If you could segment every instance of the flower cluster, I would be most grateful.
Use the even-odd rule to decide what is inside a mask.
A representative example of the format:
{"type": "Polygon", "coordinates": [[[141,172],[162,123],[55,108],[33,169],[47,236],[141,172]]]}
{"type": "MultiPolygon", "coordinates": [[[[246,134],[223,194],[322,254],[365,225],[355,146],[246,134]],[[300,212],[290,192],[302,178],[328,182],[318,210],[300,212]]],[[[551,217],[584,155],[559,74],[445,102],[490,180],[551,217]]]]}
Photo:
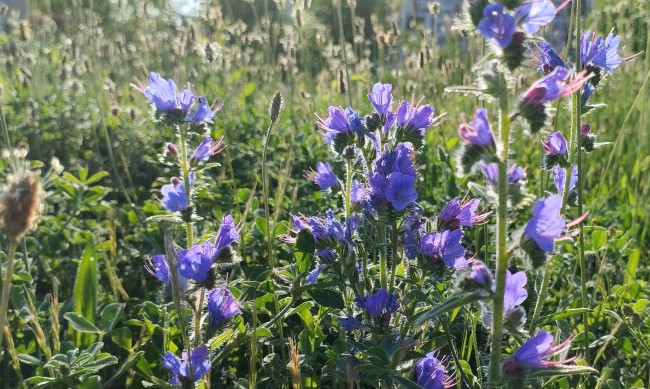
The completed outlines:
{"type": "Polygon", "coordinates": [[[155,107],[157,117],[164,117],[164,119],[172,121],[185,121],[199,124],[208,123],[212,123],[213,116],[221,107],[213,108],[208,105],[205,96],[195,96],[187,87],[180,92],[172,79],[167,80],[162,77],[158,73],[150,72],[149,77],[149,83],[145,85],[139,82],[133,85],[136,89],[145,94],[147,101],[155,107]],[[196,104],[196,108],[192,107],[196,104]]]}
{"type": "Polygon", "coordinates": [[[503,362],[503,371],[509,378],[514,379],[522,377],[527,369],[537,369],[571,363],[576,358],[571,358],[563,360],[548,360],[567,351],[570,346],[571,338],[567,339],[559,345],[553,346],[553,335],[543,330],[526,342],[509,358],[503,362]]]}

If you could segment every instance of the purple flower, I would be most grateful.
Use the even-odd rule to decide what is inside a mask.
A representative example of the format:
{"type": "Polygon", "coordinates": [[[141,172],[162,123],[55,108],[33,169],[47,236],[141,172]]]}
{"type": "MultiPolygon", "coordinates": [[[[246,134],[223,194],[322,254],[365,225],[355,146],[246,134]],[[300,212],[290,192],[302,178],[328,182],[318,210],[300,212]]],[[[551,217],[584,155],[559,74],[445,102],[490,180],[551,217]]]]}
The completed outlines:
{"type": "Polygon", "coordinates": [[[459,198],[454,198],[442,210],[438,218],[438,228],[452,230],[460,228],[460,226],[470,227],[484,223],[488,214],[478,214],[477,210],[480,203],[479,199],[473,199],[462,204],[459,198]]]}
{"type": "Polygon", "coordinates": [[[139,83],[134,87],[144,93],[148,102],[154,104],[157,110],[165,112],[176,110],[181,110],[186,112],[193,103],[194,98],[190,91],[186,89],[179,93],[176,84],[172,79],[166,80],[160,76],[160,74],[154,72],[150,72],[149,77],[149,84],[145,86],[139,83]]]}
{"type": "Polygon", "coordinates": [[[518,183],[526,178],[526,173],[525,169],[517,165],[513,165],[508,169],[507,173],[507,177],[508,183],[514,184],[518,184],[518,183]]]}
{"type": "Polygon", "coordinates": [[[552,195],[545,199],[539,199],[535,204],[533,208],[533,215],[524,228],[524,234],[522,238],[522,244],[531,240],[535,242],[538,247],[545,252],[553,252],[554,248],[554,241],[561,237],[561,234],[564,229],[566,224],[564,220],[560,215],[562,203],[562,198],[558,195],[552,195]]]}
{"type": "Polygon", "coordinates": [[[216,255],[223,249],[231,244],[239,242],[240,237],[239,230],[235,224],[232,215],[225,215],[223,218],[214,243],[216,255]]]}
{"type": "Polygon", "coordinates": [[[305,172],[305,177],[310,180],[319,185],[322,190],[326,190],[331,187],[339,184],[338,177],[334,173],[329,163],[318,162],[316,165],[316,171],[312,170],[305,172]]]}
{"type": "Polygon", "coordinates": [[[349,120],[348,119],[343,111],[338,107],[329,106],[328,110],[329,116],[318,119],[318,126],[325,131],[321,134],[328,144],[331,144],[338,135],[345,135],[351,132],[349,120]]]}
{"type": "Polygon", "coordinates": [[[605,40],[588,30],[582,36],[580,42],[580,49],[581,63],[586,66],[590,65],[602,68],[612,75],[613,70],[621,64],[622,60],[618,52],[620,41],[620,36],[614,36],[612,31],[609,33],[605,40]]]}
{"type": "Polygon", "coordinates": [[[523,29],[528,35],[534,35],[539,29],[539,28],[549,23],[554,19],[556,11],[555,7],[552,1],[548,0],[531,0],[516,8],[515,13],[516,20],[520,22],[523,29]]]}
{"type": "Polygon", "coordinates": [[[397,125],[405,129],[408,129],[414,131],[420,131],[422,134],[424,130],[432,125],[434,121],[434,117],[435,109],[428,104],[416,107],[412,104],[405,101],[402,101],[397,111],[396,118],[397,125]]]}
{"type": "Polygon", "coordinates": [[[224,288],[216,288],[210,291],[208,295],[208,300],[207,307],[211,329],[213,329],[222,323],[233,317],[242,313],[239,303],[235,300],[233,296],[227,288],[223,287],[224,288]]]}
{"type": "Polygon", "coordinates": [[[165,255],[161,254],[155,255],[145,264],[145,269],[153,276],[158,279],[166,285],[170,283],[171,281],[170,269],[165,259],[165,255]]]}
{"type": "Polygon", "coordinates": [[[364,119],[360,116],[358,112],[349,107],[345,109],[345,113],[349,126],[350,130],[360,136],[363,135],[365,128],[364,119]]]}
{"type": "Polygon", "coordinates": [[[404,221],[404,225],[403,246],[406,257],[412,260],[416,259],[420,252],[420,245],[419,241],[423,231],[424,219],[417,213],[412,210],[410,214],[404,221]]]}
{"type": "Polygon", "coordinates": [[[560,132],[554,132],[549,135],[549,140],[542,140],[543,148],[547,155],[567,156],[567,147],[566,140],[560,132]]]}
{"type": "Polygon", "coordinates": [[[564,82],[569,76],[570,72],[566,67],[557,66],[554,70],[533,84],[523,95],[523,105],[530,106],[541,104],[555,100],[561,97],[567,96],[581,89],[583,85],[589,78],[584,71],[578,74],[569,82],[564,82]]]}
{"type": "Polygon", "coordinates": [[[375,171],[380,173],[382,176],[387,178],[391,173],[398,172],[403,175],[416,176],[415,168],[412,157],[415,152],[411,144],[409,143],[399,143],[392,152],[385,152],[375,161],[375,171]]]}
{"type": "MultiPolygon", "coordinates": [[[[556,188],[559,195],[563,195],[566,183],[566,169],[557,165],[553,167],[552,172],[555,174],[554,179],[554,183],[556,188]]],[[[576,165],[571,166],[571,174],[569,184],[569,192],[571,192],[575,189],[578,179],[578,170],[576,165]]]]}
{"type": "Polygon", "coordinates": [[[316,216],[312,217],[307,217],[303,215],[298,215],[293,217],[293,221],[297,231],[298,232],[305,228],[309,230],[312,234],[317,243],[330,243],[338,241],[343,244],[347,243],[344,229],[340,222],[335,217],[332,210],[327,210],[325,218],[316,216]]]}
{"type": "Polygon", "coordinates": [[[596,89],[594,85],[590,82],[586,82],[583,87],[582,97],[582,101],[585,102],[595,93],[596,89]]]}
{"type": "Polygon", "coordinates": [[[391,315],[399,308],[400,304],[395,294],[391,292],[389,293],[385,288],[381,288],[377,293],[363,297],[359,295],[356,300],[358,306],[366,310],[373,318],[376,325],[388,325],[391,315]]]}
{"type": "Polygon", "coordinates": [[[422,358],[417,361],[415,368],[415,374],[417,378],[417,384],[426,389],[439,389],[450,388],[456,385],[456,380],[452,377],[446,377],[446,372],[445,359],[439,360],[437,352],[432,351],[428,353],[422,358]]]}
{"type": "Polygon", "coordinates": [[[184,210],[187,206],[188,202],[185,185],[177,178],[173,177],[170,184],[162,185],[161,192],[162,196],[163,194],[162,204],[165,209],[171,212],[175,212],[184,210]]]}
{"type": "Polygon", "coordinates": [[[436,260],[442,260],[449,268],[458,269],[465,267],[467,263],[465,256],[465,249],[460,242],[463,235],[462,230],[458,229],[452,231],[444,230],[441,233],[433,232],[426,233],[421,239],[420,246],[421,253],[436,260]]]}
{"type": "Polygon", "coordinates": [[[543,71],[545,75],[553,71],[557,67],[566,67],[565,63],[553,49],[549,43],[544,41],[538,45],[539,52],[538,59],[540,64],[537,71],[543,71]]]}
{"type": "Polygon", "coordinates": [[[361,330],[368,330],[368,327],[363,324],[353,317],[351,316],[347,316],[349,317],[338,317],[338,321],[341,327],[343,327],[346,331],[361,330]]]}
{"type": "Polygon", "coordinates": [[[575,358],[557,361],[547,360],[568,350],[570,346],[571,337],[558,345],[553,346],[553,335],[543,330],[523,344],[514,354],[503,363],[503,370],[507,375],[514,376],[521,374],[521,369],[526,367],[539,368],[545,368],[549,366],[555,366],[572,362],[575,358]]]}
{"type": "Polygon", "coordinates": [[[376,112],[381,116],[385,116],[387,111],[389,110],[392,103],[392,88],[391,84],[385,84],[377,83],[373,85],[372,92],[367,95],[376,112]]]}
{"type": "Polygon", "coordinates": [[[210,242],[205,242],[205,243],[192,246],[190,249],[182,250],[178,254],[179,273],[184,277],[199,282],[203,282],[206,278],[208,273],[217,253],[215,245],[210,242]]]}
{"type": "Polygon", "coordinates": [[[477,286],[488,289],[491,288],[492,282],[492,277],[487,267],[482,261],[478,260],[474,260],[471,264],[470,272],[467,278],[471,283],[477,286]]]}
{"type": "Polygon", "coordinates": [[[316,283],[320,274],[321,270],[326,266],[322,265],[317,265],[307,276],[305,282],[306,285],[310,285],[316,283]]]}
{"type": "MultiPolygon", "coordinates": [[[[487,164],[480,160],[479,165],[483,174],[490,184],[494,187],[496,187],[498,179],[498,163],[491,163],[487,164]]],[[[524,169],[521,167],[516,165],[512,165],[508,170],[506,175],[508,183],[513,184],[518,184],[521,180],[525,179],[526,174],[524,169]]]]}
{"type": "Polygon", "coordinates": [[[367,190],[364,184],[355,179],[351,187],[350,200],[352,204],[356,204],[360,203],[367,198],[368,195],[367,190]]]}
{"type": "Polygon", "coordinates": [[[486,6],[483,11],[483,16],[478,25],[478,30],[483,36],[483,37],[502,49],[507,47],[511,43],[516,27],[516,21],[514,17],[508,14],[504,14],[503,9],[503,4],[496,2],[486,6]]]}
{"type": "Polygon", "coordinates": [[[389,174],[387,181],[387,186],[385,190],[385,197],[391,204],[396,211],[401,211],[417,199],[418,195],[414,187],[415,182],[415,178],[409,175],[403,175],[398,172],[389,174]]]}
{"type": "Polygon", "coordinates": [[[464,123],[459,126],[459,134],[464,141],[470,144],[493,149],[495,145],[492,132],[487,117],[487,110],[484,108],[478,108],[475,113],[474,119],[469,124],[464,123]]]}
{"type": "Polygon", "coordinates": [[[183,350],[181,361],[172,353],[168,351],[161,359],[161,364],[172,372],[172,378],[169,382],[174,385],[178,385],[182,382],[196,382],[212,368],[209,360],[208,349],[206,345],[202,345],[190,352],[189,362],[188,359],[187,352],[183,350]],[[192,367],[193,376],[190,376],[190,370],[189,366],[190,362],[192,367]]]}
{"type": "Polygon", "coordinates": [[[213,110],[208,104],[205,96],[201,96],[197,99],[199,104],[194,112],[190,115],[188,115],[188,120],[197,123],[213,123],[213,116],[220,108],[219,106],[213,110]]]}
{"type": "Polygon", "coordinates": [[[591,125],[586,123],[581,126],[581,136],[584,137],[588,136],[591,132],[591,125]]]}
{"type": "Polygon", "coordinates": [[[206,162],[212,156],[218,153],[224,149],[223,142],[223,137],[222,137],[215,141],[212,141],[212,137],[206,136],[199,146],[195,150],[191,158],[191,163],[206,162]]]}
{"type": "Polygon", "coordinates": [[[513,274],[507,269],[503,308],[504,312],[504,317],[508,317],[510,313],[514,312],[521,303],[526,300],[528,295],[526,287],[527,281],[527,277],[525,271],[521,271],[513,274]]]}
{"type": "Polygon", "coordinates": [[[333,250],[329,248],[327,248],[320,250],[316,251],[316,255],[321,261],[332,262],[337,258],[338,254],[333,250]]]}
{"type": "Polygon", "coordinates": [[[385,120],[384,124],[382,128],[382,133],[384,134],[388,134],[394,123],[397,117],[397,114],[388,111],[385,116],[385,120]]]}

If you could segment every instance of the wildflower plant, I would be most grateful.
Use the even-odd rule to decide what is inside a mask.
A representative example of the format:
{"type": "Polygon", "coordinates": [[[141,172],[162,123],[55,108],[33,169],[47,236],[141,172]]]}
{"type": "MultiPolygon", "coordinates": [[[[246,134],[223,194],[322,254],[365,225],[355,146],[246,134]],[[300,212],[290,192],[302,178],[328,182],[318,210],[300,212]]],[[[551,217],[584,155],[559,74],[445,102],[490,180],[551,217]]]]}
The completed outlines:
{"type": "MultiPolygon", "coordinates": [[[[149,219],[161,224],[165,233],[165,253],[151,255],[146,266],[147,271],[163,285],[162,301],[171,298],[180,334],[179,345],[172,338],[165,348],[172,349],[160,357],[161,365],[168,369],[170,375],[169,384],[195,387],[195,382],[208,381],[213,362],[208,345],[210,338],[230,319],[242,313],[240,304],[228,289],[227,281],[219,272],[237,262],[233,247],[239,240],[239,228],[231,215],[224,215],[218,228],[210,228],[206,231],[198,231],[196,221],[204,219],[195,213],[194,196],[205,171],[220,165],[209,161],[224,148],[223,138],[212,139],[210,129],[214,115],[220,109],[209,106],[205,96],[195,96],[189,87],[179,91],[174,81],[165,79],[157,73],[151,72],[147,84],[136,82],[135,88],[144,94],[152,109],[152,118],[158,127],[172,129],[176,137],[168,146],[160,158],[179,173],[160,189],[160,204],[165,212],[149,219]],[[173,238],[177,226],[185,232],[184,247],[178,247],[173,238]],[[204,238],[199,242],[195,237],[197,232],[204,238]],[[182,350],[180,359],[174,351],[182,350]]],[[[168,384],[153,377],[158,385],[168,384]]]]}

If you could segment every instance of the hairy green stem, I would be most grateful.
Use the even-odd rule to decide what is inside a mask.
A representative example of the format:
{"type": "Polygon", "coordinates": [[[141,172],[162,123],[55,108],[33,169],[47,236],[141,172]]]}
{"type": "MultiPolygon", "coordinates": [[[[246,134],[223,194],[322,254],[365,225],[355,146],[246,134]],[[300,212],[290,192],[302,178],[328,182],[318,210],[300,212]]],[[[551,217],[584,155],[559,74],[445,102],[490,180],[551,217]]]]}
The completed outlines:
{"type": "MultiPolygon", "coordinates": [[[[0,302],[0,329],[3,329],[8,318],[8,312],[9,297],[11,288],[16,249],[18,242],[15,238],[10,238],[7,254],[7,264],[4,282],[2,286],[2,294],[0,302]]],[[[4,331],[0,331],[0,348],[1,348],[4,335],[4,331]]]]}
{"type": "Polygon", "coordinates": [[[395,284],[395,280],[398,263],[398,243],[397,224],[397,220],[393,220],[391,227],[391,249],[392,253],[391,266],[390,289],[388,290],[393,291],[395,284]]]}
{"type": "Polygon", "coordinates": [[[536,328],[537,324],[546,295],[548,287],[550,280],[550,274],[551,260],[548,260],[544,268],[543,273],[543,279],[538,293],[537,300],[535,306],[533,315],[531,320],[529,329],[529,333],[533,334],[536,328]]]}
{"type": "Polygon", "coordinates": [[[351,160],[347,160],[346,167],[346,175],[345,198],[345,210],[346,218],[349,218],[351,215],[351,190],[353,178],[353,168],[351,160]]]}
{"type": "Polygon", "coordinates": [[[497,194],[498,192],[497,225],[497,249],[496,286],[493,303],[492,337],[489,375],[490,385],[495,385],[500,379],[500,368],[503,330],[503,315],[506,273],[508,262],[507,239],[507,172],[510,120],[508,114],[508,101],[505,97],[500,101],[499,116],[499,137],[501,144],[501,148],[499,152],[497,194]]]}
{"type": "MultiPolygon", "coordinates": [[[[273,271],[275,265],[272,238],[272,230],[269,200],[269,189],[268,176],[267,157],[270,138],[275,121],[272,119],[267,131],[264,143],[262,158],[262,176],[263,196],[265,212],[267,247],[268,264],[271,271],[273,271]]],[[[283,321],[281,316],[278,323],[278,332],[280,339],[282,360],[285,362],[286,358],[284,346],[285,342],[283,332],[283,321]]],[[[277,294],[274,294],[274,303],[276,311],[279,311],[279,302],[277,294]]]]}
{"type": "MultiPolygon", "coordinates": [[[[191,201],[190,169],[189,168],[187,145],[186,133],[185,129],[178,127],[177,129],[179,134],[180,142],[180,165],[183,177],[183,183],[184,183],[187,201],[187,210],[192,206],[191,201]]],[[[186,229],[187,247],[189,250],[193,245],[193,227],[191,221],[186,221],[186,229]]]]}
{"type": "MultiPolygon", "coordinates": [[[[577,189],[578,216],[583,214],[583,189],[584,175],[582,169],[582,148],[581,125],[581,93],[575,93],[572,95],[573,115],[573,134],[576,140],[576,147],[575,152],[578,176],[577,189]]],[[[586,264],[584,252],[583,222],[578,223],[579,235],[578,254],[580,267],[581,293],[581,307],[589,307],[587,288],[587,283],[586,264]]],[[[588,317],[588,312],[583,313],[584,339],[584,345],[585,361],[590,365],[590,359],[588,317]]],[[[576,12],[575,18],[576,30],[576,48],[580,48],[581,26],[581,12],[582,0],[575,0],[576,12]]],[[[581,59],[579,50],[575,50],[575,60],[577,70],[581,70],[581,59]]],[[[567,183],[570,181],[570,171],[568,170],[565,175],[565,179],[567,183]]],[[[569,185],[565,185],[565,191],[567,186],[569,185]]]]}

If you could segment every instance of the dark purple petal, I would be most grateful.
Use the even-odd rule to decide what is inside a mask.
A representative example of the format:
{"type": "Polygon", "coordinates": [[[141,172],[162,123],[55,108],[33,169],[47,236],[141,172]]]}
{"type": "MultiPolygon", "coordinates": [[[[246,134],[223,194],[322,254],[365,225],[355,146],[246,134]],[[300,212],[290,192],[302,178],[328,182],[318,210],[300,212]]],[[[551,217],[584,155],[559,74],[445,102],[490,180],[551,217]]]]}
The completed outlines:
{"type": "Polygon", "coordinates": [[[210,242],[205,242],[205,243],[192,246],[190,249],[180,251],[178,255],[179,273],[184,277],[198,282],[202,282],[206,279],[208,272],[217,253],[215,246],[210,242]]]}
{"type": "Polygon", "coordinates": [[[208,295],[208,302],[207,307],[210,323],[210,327],[213,329],[222,323],[233,317],[242,313],[240,306],[227,288],[217,288],[210,291],[208,295]]]}

